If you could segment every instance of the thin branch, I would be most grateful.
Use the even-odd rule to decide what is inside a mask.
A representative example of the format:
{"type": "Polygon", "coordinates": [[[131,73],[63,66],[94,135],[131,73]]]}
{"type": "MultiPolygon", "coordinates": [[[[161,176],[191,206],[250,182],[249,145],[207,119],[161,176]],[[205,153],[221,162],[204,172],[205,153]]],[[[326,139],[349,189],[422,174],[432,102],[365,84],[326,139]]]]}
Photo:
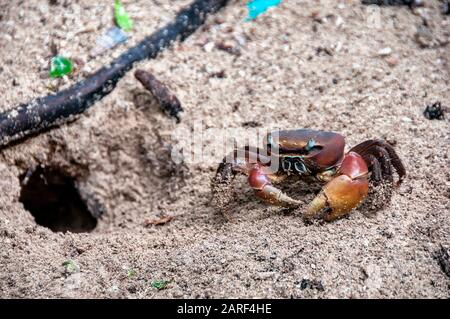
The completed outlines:
{"type": "Polygon", "coordinates": [[[152,74],[144,70],[137,69],[134,74],[136,79],[140,81],[143,86],[149,91],[151,92],[154,97],[158,102],[161,108],[168,114],[176,119],[178,124],[180,122],[180,118],[179,113],[183,111],[181,104],[176,96],[161,82],[152,74]]]}
{"type": "Polygon", "coordinates": [[[8,145],[12,142],[46,130],[52,127],[69,121],[76,115],[81,113],[108,94],[114,89],[117,83],[133,66],[136,62],[146,59],[155,58],[159,52],[178,39],[182,41],[190,35],[205,22],[207,14],[216,12],[226,4],[228,0],[196,0],[187,7],[178,12],[175,20],[146,38],[134,47],[130,48],[116,59],[108,66],[102,68],[87,78],[75,84],[71,87],[56,94],[40,98],[7,111],[0,114],[0,147],[8,145]]]}

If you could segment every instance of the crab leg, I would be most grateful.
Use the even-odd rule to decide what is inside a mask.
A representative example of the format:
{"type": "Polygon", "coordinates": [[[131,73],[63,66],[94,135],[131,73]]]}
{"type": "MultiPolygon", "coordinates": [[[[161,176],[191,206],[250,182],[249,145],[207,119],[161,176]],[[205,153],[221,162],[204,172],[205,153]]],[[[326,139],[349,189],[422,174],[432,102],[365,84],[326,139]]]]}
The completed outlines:
{"type": "Polygon", "coordinates": [[[275,175],[271,174],[266,171],[265,167],[258,164],[255,164],[250,170],[248,178],[249,185],[254,189],[256,195],[265,201],[271,204],[281,206],[297,206],[303,203],[303,202],[294,199],[284,193],[279,189],[272,185],[272,181],[278,181],[279,177],[275,175]]]}
{"type": "Polygon", "coordinates": [[[244,174],[248,176],[253,165],[259,163],[270,163],[270,157],[262,154],[260,154],[259,148],[253,148],[248,146],[244,148],[237,149],[226,157],[222,161],[217,170],[214,183],[219,184],[229,184],[234,178],[237,173],[244,174]]]}
{"type": "Polygon", "coordinates": [[[310,218],[319,217],[324,213],[323,220],[330,221],[346,215],[353,209],[357,207],[365,198],[368,192],[368,168],[366,163],[360,155],[354,152],[350,152],[346,154],[339,170],[339,175],[326,184],[321,191],[310,204],[304,217],[310,218]]]}
{"type": "Polygon", "coordinates": [[[280,189],[276,188],[273,184],[282,180],[285,175],[278,175],[271,171],[269,166],[264,166],[270,162],[270,157],[260,154],[259,149],[247,147],[241,150],[244,156],[238,156],[239,152],[235,151],[231,156],[230,162],[230,156],[225,158],[223,162],[219,165],[215,178],[212,184],[213,195],[217,206],[225,212],[227,204],[232,201],[233,197],[231,188],[231,184],[236,174],[243,174],[248,176],[249,185],[254,189],[256,196],[272,204],[282,206],[293,206],[302,204],[303,202],[295,200],[283,193],[280,189]]]}

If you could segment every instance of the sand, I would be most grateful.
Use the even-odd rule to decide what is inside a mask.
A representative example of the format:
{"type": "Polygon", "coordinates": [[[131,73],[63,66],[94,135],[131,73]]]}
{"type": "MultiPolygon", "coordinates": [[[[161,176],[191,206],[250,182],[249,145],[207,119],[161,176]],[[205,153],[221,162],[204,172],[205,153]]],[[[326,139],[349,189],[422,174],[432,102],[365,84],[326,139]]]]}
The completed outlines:
{"type": "MultiPolygon", "coordinates": [[[[422,113],[426,105],[439,101],[450,107],[450,19],[439,12],[439,1],[427,1],[426,7],[412,11],[405,7],[368,8],[355,1],[307,1],[287,0],[251,22],[245,22],[245,2],[234,0],[183,43],[175,45],[154,59],[135,66],[151,71],[177,95],[185,110],[180,125],[161,112],[153,98],[129,73],[110,94],[75,121],[3,149],[0,153],[0,298],[22,298],[182,298],[256,297],[290,298],[450,298],[450,277],[444,273],[442,249],[450,248],[448,115],[445,120],[427,120],[422,113]],[[301,209],[292,211],[269,206],[254,198],[243,177],[236,179],[232,221],[227,221],[211,204],[210,182],[219,163],[213,159],[176,165],[170,158],[171,143],[181,142],[200,120],[204,128],[222,129],[256,125],[268,130],[278,128],[310,128],[335,131],[345,135],[348,148],[369,138],[385,138],[394,144],[407,169],[407,178],[385,207],[373,213],[362,208],[335,222],[306,224],[301,217],[301,209]],[[20,201],[21,177],[39,166],[50,167],[70,176],[98,222],[94,230],[85,233],[55,232],[38,224],[20,201]],[[171,222],[157,226],[145,226],[145,221],[163,215],[174,216],[171,222]],[[417,40],[416,32],[425,17],[428,25],[417,40]],[[169,281],[164,290],[153,287],[156,280],[169,281]],[[230,44],[234,50],[220,50],[220,43],[230,44]]],[[[97,37],[112,24],[111,1],[59,1],[54,6],[43,0],[20,2],[0,1],[0,110],[4,110],[65,87],[86,76],[170,20],[187,1],[122,1],[136,23],[129,42],[92,61],[88,55],[97,37]],[[52,42],[60,53],[84,63],[76,74],[60,81],[47,78],[52,42]]],[[[291,195],[307,202],[314,196],[298,183],[288,189],[291,195]]],[[[199,142],[203,147],[217,143],[216,136],[206,136],[199,142]]]]}

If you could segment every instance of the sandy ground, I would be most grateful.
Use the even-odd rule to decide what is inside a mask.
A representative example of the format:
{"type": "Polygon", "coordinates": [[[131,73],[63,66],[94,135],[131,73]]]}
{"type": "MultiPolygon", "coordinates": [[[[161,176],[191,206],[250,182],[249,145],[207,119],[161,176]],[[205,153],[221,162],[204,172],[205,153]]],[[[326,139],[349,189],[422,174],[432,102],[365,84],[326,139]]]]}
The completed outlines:
{"type": "MultiPolygon", "coordinates": [[[[440,14],[438,1],[427,1],[427,6],[413,12],[405,7],[384,7],[375,12],[355,1],[287,1],[251,22],[243,22],[246,12],[244,1],[233,1],[184,43],[173,46],[154,60],[141,63],[137,67],[150,70],[176,93],[185,110],[180,125],[166,116],[130,72],[109,95],[74,122],[0,151],[0,297],[190,298],[245,297],[306,298],[450,298],[450,279],[440,266],[437,251],[450,247],[448,119],[430,121],[421,114],[426,105],[438,101],[450,107],[449,62],[450,19],[440,14]],[[299,212],[267,206],[254,198],[243,177],[237,180],[233,222],[226,221],[211,205],[210,181],[218,165],[216,160],[173,165],[168,154],[170,137],[182,140],[200,119],[205,128],[240,128],[252,121],[263,129],[308,127],[344,133],[349,147],[370,138],[386,138],[394,144],[407,169],[408,177],[387,206],[373,214],[359,208],[348,217],[331,223],[304,224],[299,212]],[[79,234],[56,232],[38,225],[20,201],[22,175],[33,171],[37,166],[52,167],[71,177],[94,215],[100,216],[94,231],[79,234]],[[166,225],[144,227],[144,221],[165,214],[175,218],[166,225]],[[428,25],[419,42],[414,37],[424,18],[428,25]],[[223,41],[234,46],[234,54],[216,48],[223,41]],[[156,280],[171,281],[165,289],[157,290],[152,283],[156,280]],[[379,54],[384,47],[392,50],[385,58],[379,54]],[[71,260],[71,268],[62,264],[71,260]]],[[[153,0],[123,1],[136,24],[129,43],[91,61],[88,54],[98,36],[112,24],[111,1],[59,1],[54,6],[45,1],[4,1],[0,1],[0,108],[4,110],[74,83],[172,19],[177,10],[190,1],[153,0]],[[47,77],[52,42],[59,52],[84,64],[75,75],[63,80],[52,80],[47,77]]],[[[309,200],[314,196],[295,186],[291,195],[309,200]]],[[[206,136],[200,142],[203,147],[215,142],[214,136],[206,136]]]]}

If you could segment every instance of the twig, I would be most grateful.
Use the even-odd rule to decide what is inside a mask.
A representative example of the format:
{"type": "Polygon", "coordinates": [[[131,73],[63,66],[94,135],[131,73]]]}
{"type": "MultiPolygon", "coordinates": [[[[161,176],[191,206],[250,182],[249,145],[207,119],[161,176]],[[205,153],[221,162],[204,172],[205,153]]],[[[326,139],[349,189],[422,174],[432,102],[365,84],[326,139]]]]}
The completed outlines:
{"type": "Polygon", "coordinates": [[[397,6],[406,5],[412,7],[416,7],[424,5],[422,0],[361,0],[362,4],[369,5],[374,5],[397,6]]]}
{"type": "Polygon", "coordinates": [[[186,38],[205,22],[207,14],[216,12],[226,4],[228,0],[196,0],[187,7],[178,12],[175,20],[146,38],[134,47],[129,49],[112,62],[110,66],[102,68],[89,77],[77,83],[71,87],[56,94],[40,98],[7,111],[0,114],[0,147],[33,134],[44,131],[54,126],[70,121],[76,115],[81,113],[108,94],[114,89],[118,81],[133,67],[134,63],[146,59],[155,58],[159,52],[178,39],[182,41],[186,38]]]}
{"type": "Polygon", "coordinates": [[[154,226],[163,225],[169,223],[172,219],[173,221],[174,217],[169,215],[162,215],[164,216],[154,219],[148,219],[144,221],[144,226],[148,226],[152,225],[154,226]]]}
{"type": "Polygon", "coordinates": [[[183,111],[180,103],[178,99],[163,83],[156,79],[154,75],[144,70],[137,69],[134,74],[136,79],[138,79],[145,88],[151,92],[158,102],[161,108],[168,114],[176,119],[177,123],[181,122],[180,121],[179,112],[183,111]]]}

